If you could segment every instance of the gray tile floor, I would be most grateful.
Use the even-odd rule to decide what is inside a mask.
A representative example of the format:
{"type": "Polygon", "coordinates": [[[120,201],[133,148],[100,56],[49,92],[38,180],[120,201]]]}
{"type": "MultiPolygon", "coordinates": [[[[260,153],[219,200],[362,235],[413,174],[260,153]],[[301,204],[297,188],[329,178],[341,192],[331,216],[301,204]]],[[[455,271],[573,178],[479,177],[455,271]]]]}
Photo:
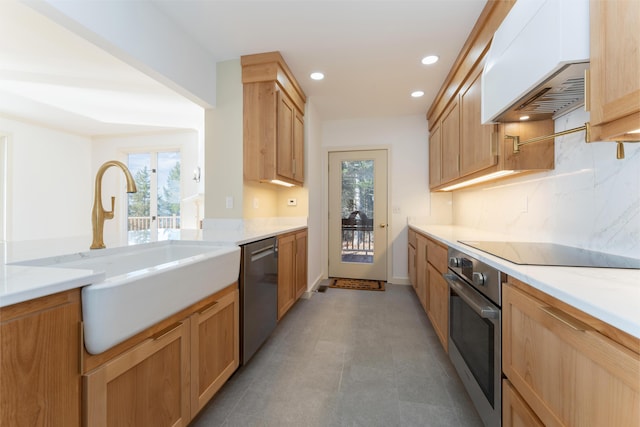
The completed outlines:
{"type": "Polygon", "coordinates": [[[268,341],[247,365],[240,368],[193,422],[191,426],[368,426],[483,426],[437,338],[411,286],[388,285],[385,292],[347,290],[330,288],[324,293],[315,293],[312,298],[299,300],[280,323],[268,341]]]}

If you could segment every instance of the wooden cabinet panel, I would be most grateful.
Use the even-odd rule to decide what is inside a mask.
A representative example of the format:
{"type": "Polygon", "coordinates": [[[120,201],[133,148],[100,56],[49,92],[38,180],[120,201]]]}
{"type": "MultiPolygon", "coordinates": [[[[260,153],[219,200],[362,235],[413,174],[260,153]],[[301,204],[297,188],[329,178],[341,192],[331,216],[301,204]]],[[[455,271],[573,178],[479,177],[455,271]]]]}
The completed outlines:
{"type": "Polygon", "coordinates": [[[295,258],[295,300],[299,299],[307,289],[307,241],[308,234],[307,230],[303,230],[295,234],[296,240],[295,247],[296,251],[295,258]]]}
{"type": "Polygon", "coordinates": [[[299,231],[278,236],[278,313],[277,317],[279,321],[306,290],[307,286],[307,241],[308,231],[305,229],[299,231]]]}
{"type": "Polygon", "coordinates": [[[432,130],[429,140],[429,187],[433,188],[442,183],[441,173],[442,151],[441,127],[438,123],[432,130]]]}
{"type": "Polygon", "coordinates": [[[65,292],[10,306],[0,308],[0,426],[79,426],[81,422],[80,329],[80,289],[65,292]]]}
{"type": "Polygon", "coordinates": [[[185,319],[157,337],[149,339],[99,368],[85,375],[85,425],[97,427],[126,425],[151,426],[186,426],[190,419],[189,387],[190,383],[189,366],[189,320],[185,319]]]}
{"type": "Polygon", "coordinates": [[[428,314],[437,335],[446,353],[448,350],[448,327],[449,305],[449,288],[441,273],[430,264],[428,265],[429,297],[429,307],[428,314]]]}
{"type": "Polygon", "coordinates": [[[195,416],[224,384],[239,366],[239,292],[236,288],[233,293],[229,293],[192,315],[190,320],[191,328],[191,418],[195,416]]]}
{"type": "Polygon", "coordinates": [[[243,69],[242,73],[243,85],[243,134],[244,180],[269,182],[277,180],[299,185],[304,184],[304,109],[306,98],[280,54],[276,52],[244,56],[241,59],[243,69]]]}
{"type": "Polygon", "coordinates": [[[460,177],[460,112],[458,99],[457,96],[453,99],[452,104],[444,114],[442,119],[441,130],[441,182],[446,182],[454,179],[460,177]]]}
{"type": "Polygon", "coordinates": [[[503,370],[508,379],[544,424],[548,426],[637,426],[640,419],[640,356],[636,353],[602,335],[590,326],[554,306],[533,297],[509,284],[504,284],[503,289],[503,370]]]}
{"type": "Polygon", "coordinates": [[[276,173],[281,178],[295,179],[294,172],[294,163],[293,128],[295,112],[295,107],[292,102],[282,90],[277,90],[277,131],[276,129],[277,139],[276,148],[277,152],[276,173]]]}
{"type": "Polygon", "coordinates": [[[416,232],[410,229],[409,230],[409,244],[407,245],[408,255],[408,260],[409,282],[415,291],[417,284],[416,275],[417,272],[416,267],[416,232]]]}
{"type": "Polygon", "coordinates": [[[496,130],[496,125],[481,125],[481,81],[482,67],[479,65],[471,79],[471,83],[461,92],[460,99],[461,132],[460,141],[460,175],[463,176],[493,166],[497,164],[497,147],[493,147],[493,135],[496,130]]]}
{"type": "Polygon", "coordinates": [[[503,396],[502,409],[502,427],[544,427],[544,425],[522,398],[507,379],[503,379],[502,396],[503,396]]]}
{"type": "Polygon", "coordinates": [[[427,242],[427,246],[428,262],[438,271],[443,274],[447,272],[448,268],[448,248],[445,246],[429,238],[428,238],[427,242]]]}
{"type": "Polygon", "coordinates": [[[304,145],[304,118],[303,114],[296,110],[295,111],[293,126],[293,178],[300,183],[304,183],[304,152],[305,154],[304,145]]]}
{"type": "Polygon", "coordinates": [[[295,234],[288,234],[283,236],[278,236],[278,313],[277,317],[279,321],[289,309],[293,306],[295,299],[293,284],[295,280],[295,234]]]}
{"type": "Polygon", "coordinates": [[[425,312],[428,310],[429,284],[428,276],[427,247],[427,238],[421,234],[418,234],[416,240],[416,266],[417,274],[416,282],[417,280],[416,292],[425,312]]]}
{"type": "Polygon", "coordinates": [[[590,100],[590,122],[592,126],[592,136],[598,140],[605,140],[616,137],[629,140],[639,140],[637,133],[624,137],[626,133],[640,128],[640,79],[637,74],[640,67],[640,31],[629,31],[640,26],[640,2],[633,0],[610,1],[590,0],[590,100]]]}

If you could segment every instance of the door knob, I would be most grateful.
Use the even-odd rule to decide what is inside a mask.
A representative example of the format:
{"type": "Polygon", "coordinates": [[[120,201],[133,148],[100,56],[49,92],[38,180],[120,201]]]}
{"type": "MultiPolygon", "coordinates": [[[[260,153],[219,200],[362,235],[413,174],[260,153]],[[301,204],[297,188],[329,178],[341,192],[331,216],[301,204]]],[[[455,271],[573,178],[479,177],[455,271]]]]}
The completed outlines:
{"type": "Polygon", "coordinates": [[[380,224],[380,226],[379,224],[380,228],[384,228],[388,225],[386,224],[380,224]]]}

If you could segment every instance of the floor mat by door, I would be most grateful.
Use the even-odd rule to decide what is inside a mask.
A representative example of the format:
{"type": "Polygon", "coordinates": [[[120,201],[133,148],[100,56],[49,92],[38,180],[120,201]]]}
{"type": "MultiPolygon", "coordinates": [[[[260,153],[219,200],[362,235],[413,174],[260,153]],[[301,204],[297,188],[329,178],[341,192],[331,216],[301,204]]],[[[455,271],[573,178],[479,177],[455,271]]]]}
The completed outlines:
{"type": "Polygon", "coordinates": [[[376,280],[351,279],[345,278],[332,278],[329,287],[332,288],[340,288],[349,289],[362,290],[385,291],[385,282],[376,280]]]}

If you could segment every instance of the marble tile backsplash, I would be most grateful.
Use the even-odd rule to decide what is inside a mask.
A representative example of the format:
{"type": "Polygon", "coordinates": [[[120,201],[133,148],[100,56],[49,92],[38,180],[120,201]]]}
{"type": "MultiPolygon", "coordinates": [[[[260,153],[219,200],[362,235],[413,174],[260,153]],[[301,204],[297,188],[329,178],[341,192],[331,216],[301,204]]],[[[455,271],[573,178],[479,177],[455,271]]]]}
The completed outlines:
{"type": "MultiPolygon", "coordinates": [[[[502,182],[453,193],[453,224],[507,234],[511,240],[534,241],[550,241],[605,252],[640,258],[640,144],[625,143],[626,159],[616,160],[616,145],[612,143],[584,143],[584,132],[558,137],[555,144],[555,170],[516,178],[502,182]]],[[[588,113],[579,110],[556,120],[556,131],[581,126],[590,119],[588,113]]]]}

